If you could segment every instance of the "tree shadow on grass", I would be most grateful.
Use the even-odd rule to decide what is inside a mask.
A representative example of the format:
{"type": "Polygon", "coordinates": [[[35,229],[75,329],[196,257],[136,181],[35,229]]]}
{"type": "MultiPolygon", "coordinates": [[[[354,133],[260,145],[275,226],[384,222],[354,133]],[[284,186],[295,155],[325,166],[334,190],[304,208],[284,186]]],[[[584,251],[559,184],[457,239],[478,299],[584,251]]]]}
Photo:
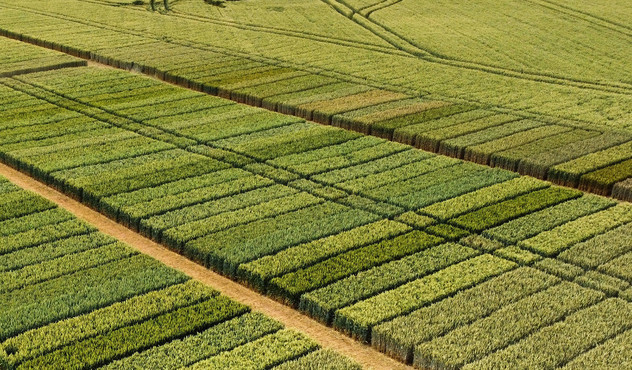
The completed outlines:
{"type": "MultiPolygon", "coordinates": [[[[131,6],[143,6],[150,5],[149,10],[162,12],[170,10],[172,5],[174,5],[179,1],[177,0],[166,1],[162,0],[131,0],[133,1],[128,1],[112,2],[108,5],[120,7],[131,6]]],[[[241,0],[200,0],[207,4],[221,8],[225,8],[227,2],[233,2],[241,0]]]]}

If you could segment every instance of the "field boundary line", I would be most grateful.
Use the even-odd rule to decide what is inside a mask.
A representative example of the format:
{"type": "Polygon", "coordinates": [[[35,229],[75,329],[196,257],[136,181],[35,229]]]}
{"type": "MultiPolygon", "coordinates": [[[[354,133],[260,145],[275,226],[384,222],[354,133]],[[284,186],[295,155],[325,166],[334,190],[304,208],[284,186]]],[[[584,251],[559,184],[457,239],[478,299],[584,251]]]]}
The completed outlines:
{"type": "Polygon", "coordinates": [[[411,367],[392,359],[369,346],[358,342],[335,330],[324,325],[292,308],[264,296],[219,274],[212,271],[121,225],[102,214],[46,185],[0,162],[0,174],[23,189],[33,192],[70,212],[79,219],[92,225],[105,234],[112,236],[170,267],[178,270],[218,291],[228,297],[249,306],[255,311],[261,312],[290,328],[303,332],[317,342],[324,348],[331,348],[353,359],[367,368],[382,369],[411,369],[411,367]]]}
{"type": "Polygon", "coordinates": [[[5,72],[0,73],[0,78],[7,78],[16,76],[21,75],[62,69],[80,67],[84,67],[88,65],[88,60],[78,60],[71,62],[66,62],[58,64],[48,65],[40,67],[21,69],[5,72]]]}

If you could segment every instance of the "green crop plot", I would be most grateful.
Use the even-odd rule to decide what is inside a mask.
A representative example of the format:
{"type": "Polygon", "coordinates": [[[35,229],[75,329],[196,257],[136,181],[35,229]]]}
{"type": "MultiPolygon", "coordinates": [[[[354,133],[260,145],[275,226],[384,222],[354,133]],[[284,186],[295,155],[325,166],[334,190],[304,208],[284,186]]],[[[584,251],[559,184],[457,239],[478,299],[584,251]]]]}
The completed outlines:
{"type": "MultiPolygon", "coordinates": [[[[0,49],[3,53],[0,57],[0,77],[5,77],[45,70],[81,66],[87,65],[86,61],[64,54],[44,49],[33,47],[18,41],[2,38],[0,41],[0,49]]],[[[27,101],[26,104],[22,103],[15,104],[14,107],[23,106],[28,106],[27,101]]]]}

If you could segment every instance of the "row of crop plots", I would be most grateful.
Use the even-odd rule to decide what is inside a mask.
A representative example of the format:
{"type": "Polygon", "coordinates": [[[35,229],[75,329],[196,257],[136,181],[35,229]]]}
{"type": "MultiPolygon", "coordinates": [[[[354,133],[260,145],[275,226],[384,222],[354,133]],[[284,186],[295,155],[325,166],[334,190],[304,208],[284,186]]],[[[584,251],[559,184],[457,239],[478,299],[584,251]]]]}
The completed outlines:
{"type": "Polygon", "coordinates": [[[282,364],[288,368],[334,364],[344,368],[358,368],[351,361],[329,350],[319,350],[317,344],[303,334],[283,328],[281,324],[221,295],[216,291],[190,279],[87,225],[53,204],[0,178],[0,301],[3,308],[0,314],[0,367],[22,369],[93,368],[104,365],[110,369],[148,368],[231,368],[240,367],[267,368],[282,364]]]}
{"type": "MultiPolygon", "coordinates": [[[[590,107],[587,102],[609,102],[613,105],[624,104],[622,99],[628,92],[615,96],[594,97],[585,91],[568,92],[558,99],[561,103],[576,96],[580,101],[563,103],[564,107],[543,116],[515,109],[490,108],[498,103],[483,105],[474,100],[435,97],[389,84],[390,78],[373,81],[332,72],[348,62],[333,58],[331,68],[315,68],[279,62],[278,58],[259,57],[215,47],[217,35],[209,34],[207,29],[199,29],[200,24],[180,15],[161,19],[157,34],[140,31],[144,22],[156,22],[140,9],[118,8],[96,3],[82,2],[66,15],[52,9],[54,5],[38,2],[37,10],[29,9],[37,5],[9,5],[0,16],[5,26],[0,31],[6,35],[118,67],[134,70],[197,90],[302,118],[357,131],[415,146],[422,149],[478,163],[506,169],[582,190],[630,201],[632,193],[632,134],[628,125],[611,125],[608,120],[588,123],[596,111],[605,110],[609,118],[627,108],[590,107]],[[98,14],[112,14],[111,26],[96,21],[83,9],[91,9],[98,14]],[[560,119],[559,114],[581,108],[588,110],[582,119],[560,119]],[[203,35],[193,40],[180,35],[192,32],[179,30],[197,29],[203,35]],[[52,24],[65,32],[48,32],[52,24]],[[128,19],[125,25],[116,25],[119,19],[128,19]],[[171,36],[160,35],[162,31],[171,36]]],[[[519,106],[553,106],[552,96],[531,91],[538,97],[522,102],[523,97],[514,98],[519,106]]],[[[364,70],[366,64],[374,64],[377,76],[390,75],[379,62],[354,65],[354,70],[364,70]]],[[[389,56],[366,51],[362,56],[370,60],[389,56]]],[[[266,39],[262,34],[253,33],[258,41],[266,39]]],[[[205,132],[208,139],[214,136],[214,132],[205,132]]],[[[190,132],[201,139],[201,132],[190,132]]],[[[432,75],[420,74],[426,80],[432,75]]],[[[438,81],[432,86],[447,84],[438,81]]],[[[502,99],[502,90],[497,99],[502,99]]]]}
{"type": "Polygon", "coordinates": [[[6,161],[197,261],[279,299],[395,357],[422,366],[512,366],[526,363],[535,366],[619,366],[632,352],[626,340],[632,328],[632,290],[630,230],[632,223],[632,206],[505,171],[419,151],[408,146],[331,127],[319,125],[178,88],[124,72],[87,67],[17,76],[0,80],[2,101],[11,102],[0,123],[0,156],[6,161]],[[622,357],[602,357],[605,352],[623,353],[622,357]],[[26,105],[32,113],[20,115],[26,105]],[[475,343],[465,351],[463,343],[475,343]]]}

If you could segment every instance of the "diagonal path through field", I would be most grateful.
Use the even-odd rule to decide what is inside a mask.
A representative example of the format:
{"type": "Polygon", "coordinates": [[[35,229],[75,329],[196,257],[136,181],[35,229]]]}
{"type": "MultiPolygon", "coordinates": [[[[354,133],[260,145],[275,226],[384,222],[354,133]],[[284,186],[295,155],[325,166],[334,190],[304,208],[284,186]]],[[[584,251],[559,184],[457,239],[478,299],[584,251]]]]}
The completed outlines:
{"type": "Polygon", "coordinates": [[[184,257],[150,240],[63,194],[3,164],[0,164],[0,174],[20,187],[33,192],[53,202],[82,220],[94,226],[102,232],[112,236],[163,263],[184,273],[201,282],[210,286],[225,295],[281,322],[288,328],[296,329],[308,335],[325,348],[331,348],[355,360],[366,368],[383,369],[407,369],[412,368],[390,358],[374,349],[358,342],[333,329],[327,327],[289,307],[263,296],[184,257]]]}
{"type": "MultiPolygon", "coordinates": [[[[196,14],[184,12],[174,9],[169,15],[175,17],[212,25],[217,25],[236,28],[236,29],[253,30],[259,32],[295,37],[301,39],[307,39],[315,41],[374,51],[385,53],[392,53],[397,51],[387,45],[385,46],[375,43],[366,42],[345,38],[340,38],[329,36],[298,30],[266,26],[250,23],[245,23],[216,18],[203,17],[196,14]]],[[[102,6],[117,7],[118,5],[99,0],[80,0],[83,2],[97,4],[102,6]]],[[[129,7],[128,11],[145,12],[145,9],[140,9],[129,7]]]]}
{"type": "Polygon", "coordinates": [[[621,34],[625,36],[632,37],[632,27],[610,20],[602,16],[596,15],[590,12],[580,10],[566,5],[558,4],[552,1],[546,0],[527,0],[532,4],[543,7],[550,10],[575,17],[575,18],[599,27],[602,27],[621,34]]]}
{"type": "MultiPolygon", "coordinates": [[[[365,14],[361,11],[353,8],[343,2],[336,2],[329,0],[321,0],[331,6],[338,12],[392,45],[397,49],[406,53],[413,57],[421,59],[427,62],[440,64],[467,70],[472,70],[526,80],[551,84],[558,84],[611,92],[629,93],[631,85],[623,83],[606,83],[581,79],[555,74],[533,71],[527,71],[519,70],[465,60],[459,60],[455,58],[440,54],[412,41],[390,29],[387,25],[382,24],[370,18],[371,13],[383,8],[379,7],[365,14]]],[[[388,2],[389,6],[398,2],[388,2]]]]}

